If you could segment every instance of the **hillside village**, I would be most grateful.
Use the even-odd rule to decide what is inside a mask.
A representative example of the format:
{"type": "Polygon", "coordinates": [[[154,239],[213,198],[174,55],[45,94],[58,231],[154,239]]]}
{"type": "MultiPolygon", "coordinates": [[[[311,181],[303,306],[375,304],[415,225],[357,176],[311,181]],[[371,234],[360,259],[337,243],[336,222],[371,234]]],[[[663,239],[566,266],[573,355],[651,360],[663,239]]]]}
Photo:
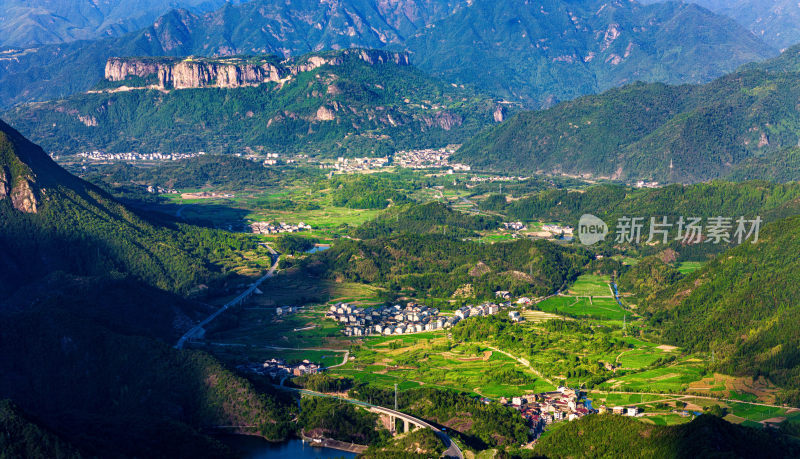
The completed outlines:
{"type": "MultiPolygon", "coordinates": [[[[486,303],[477,306],[467,305],[456,310],[452,316],[441,316],[437,308],[431,308],[410,301],[405,307],[398,304],[376,308],[362,308],[346,303],[337,303],[331,306],[325,317],[341,323],[345,328],[341,331],[347,336],[398,335],[443,329],[452,327],[459,322],[470,317],[478,317],[498,314],[502,310],[510,307],[512,303],[508,302],[500,304],[492,303],[486,303]]],[[[508,316],[515,321],[523,320],[518,311],[511,311],[508,316]]]]}

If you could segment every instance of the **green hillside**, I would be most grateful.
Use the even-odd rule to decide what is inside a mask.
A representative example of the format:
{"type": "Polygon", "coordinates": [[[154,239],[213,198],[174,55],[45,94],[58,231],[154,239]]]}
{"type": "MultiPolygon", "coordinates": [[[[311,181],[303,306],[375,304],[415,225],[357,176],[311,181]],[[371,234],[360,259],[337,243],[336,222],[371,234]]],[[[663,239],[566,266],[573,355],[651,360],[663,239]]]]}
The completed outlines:
{"type": "MultiPolygon", "coordinates": [[[[0,399],[11,399],[43,429],[52,431],[88,457],[227,457],[231,451],[205,434],[209,427],[221,425],[250,426],[249,431],[273,440],[284,440],[293,428],[290,423],[294,404],[278,395],[262,393],[203,352],[174,350],[171,344],[199,318],[207,316],[213,308],[176,295],[198,293],[200,283],[229,279],[226,262],[234,250],[255,250],[253,240],[220,232],[181,226],[164,227],[143,219],[93,186],[65,172],[45,152],[0,121],[0,294],[0,399]]],[[[1,455],[55,457],[73,455],[73,450],[33,427],[5,417],[0,435],[1,455]]]]}
{"type": "Polygon", "coordinates": [[[201,284],[226,279],[234,250],[258,250],[255,242],[243,236],[186,226],[167,227],[153,224],[118,203],[100,189],[71,175],[62,169],[40,148],[0,121],[0,241],[4,249],[0,255],[0,299],[12,293],[14,289],[58,270],[80,275],[106,275],[110,273],[122,273],[155,287],[183,294],[194,292],[201,284]]]}
{"type": "Polygon", "coordinates": [[[508,100],[521,101],[526,107],[540,107],[636,81],[660,81],[670,83],[699,83],[720,76],[742,64],[771,56],[774,52],[742,27],[731,20],[690,4],[667,2],[644,6],[636,2],[609,2],[597,0],[574,2],[551,0],[532,2],[502,2],[487,0],[476,0],[469,6],[419,32],[410,39],[407,46],[416,53],[415,63],[423,69],[448,80],[474,84],[508,100]]]}
{"type": "Polygon", "coordinates": [[[400,234],[365,240],[341,240],[330,249],[297,263],[306,275],[382,285],[396,292],[405,291],[419,299],[460,297],[493,298],[495,290],[506,289],[516,295],[541,296],[554,292],[568,281],[574,280],[589,258],[588,252],[582,249],[568,248],[546,241],[519,240],[505,243],[484,244],[439,234],[400,234]]]}
{"type": "Polygon", "coordinates": [[[649,225],[649,217],[674,217],[694,215],[708,217],[720,215],[732,217],[761,215],[763,219],[770,221],[796,214],[800,205],[800,183],[777,184],[763,181],[731,182],[723,181],[713,181],[706,183],[683,185],[676,184],[652,189],[636,189],[619,185],[597,185],[578,191],[556,189],[543,191],[509,202],[501,195],[493,194],[481,205],[486,209],[507,214],[509,218],[518,220],[561,221],[575,226],[583,213],[596,215],[611,225],[620,217],[644,217],[649,225]]]}
{"type": "MultiPolygon", "coordinates": [[[[338,52],[344,61],[343,65],[329,65],[300,73],[285,84],[266,83],[259,86],[230,89],[211,88],[172,90],[167,93],[151,90],[76,95],[64,100],[19,107],[5,114],[7,121],[53,154],[68,154],[96,150],[108,152],[176,152],[241,153],[246,151],[321,154],[328,156],[384,156],[400,149],[435,147],[462,142],[493,122],[494,103],[488,97],[438,81],[409,66],[386,63],[369,64],[351,53],[338,52]]],[[[312,58],[306,55],[297,62],[312,58]]]]}
{"type": "Polygon", "coordinates": [[[26,417],[10,400],[0,400],[0,450],[4,457],[48,457],[56,459],[76,459],[83,456],[71,445],[51,432],[38,426],[36,422],[26,417]]]}
{"type": "Polygon", "coordinates": [[[534,448],[534,453],[550,458],[597,457],[637,458],[641,457],[662,458],[726,457],[735,458],[758,457],[791,457],[800,453],[800,444],[780,435],[731,424],[713,415],[701,415],[688,424],[672,426],[657,426],[644,423],[639,420],[617,415],[593,415],[566,424],[549,435],[544,436],[534,448]]]}
{"type": "Polygon", "coordinates": [[[714,368],[723,373],[753,377],[764,376],[785,389],[784,398],[796,403],[800,398],[797,388],[800,383],[800,358],[797,350],[800,345],[795,318],[800,307],[800,288],[796,281],[800,275],[800,258],[794,256],[800,249],[800,217],[791,217],[769,224],[763,230],[756,244],[746,243],[722,254],[699,270],[661,292],[646,304],[652,323],[662,330],[663,339],[691,350],[714,353],[714,368]]]}
{"type": "Polygon", "coordinates": [[[734,174],[750,178],[792,180],[800,178],[794,169],[786,170],[779,166],[783,157],[779,152],[798,144],[800,120],[795,107],[799,94],[798,49],[793,47],[775,60],[757,65],[750,65],[703,86],[671,86],[639,83],[562,104],[545,111],[522,113],[472,139],[457,152],[457,158],[478,166],[510,171],[576,174],[627,180],[643,179],[664,182],[696,182],[734,174]],[[753,167],[752,160],[760,163],[759,168],[753,167]]]}

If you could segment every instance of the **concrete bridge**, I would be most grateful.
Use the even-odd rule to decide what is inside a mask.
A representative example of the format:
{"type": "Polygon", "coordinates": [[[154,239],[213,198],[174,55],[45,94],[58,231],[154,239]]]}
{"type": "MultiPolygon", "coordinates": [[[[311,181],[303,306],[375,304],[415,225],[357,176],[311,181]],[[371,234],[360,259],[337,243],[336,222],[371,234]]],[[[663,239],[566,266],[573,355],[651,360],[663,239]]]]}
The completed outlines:
{"type": "Polygon", "coordinates": [[[446,449],[442,455],[445,458],[449,458],[464,459],[463,453],[455,442],[444,432],[426,421],[404,413],[387,408],[370,404],[362,401],[340,397],[302,389],[292,388],[277,385],[273,387],[299,393],[303,395],[332,398],[348,403],[360,406],[374,413],[379,414],[384,425],[389,424],[389,430],[394,434],[409,432],[412,428],[422,428],[431,429],[444,444],[446,449]],[[396,432],[395,424],[398,419],[403,421],[403,432],[396,432]]]}

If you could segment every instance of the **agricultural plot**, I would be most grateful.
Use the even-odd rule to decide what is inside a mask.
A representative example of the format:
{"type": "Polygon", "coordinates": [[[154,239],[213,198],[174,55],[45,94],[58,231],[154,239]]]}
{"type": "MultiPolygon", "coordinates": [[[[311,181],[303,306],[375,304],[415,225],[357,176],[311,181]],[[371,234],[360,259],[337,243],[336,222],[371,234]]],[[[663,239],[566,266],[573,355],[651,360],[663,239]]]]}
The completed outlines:
{"type": "Polygon", "coordinates": [[[283,360],[290,364],[297,363],[307,359],[311,362],[327,367],[342,363],[344,353],[324,350],[280,350],[257,346],[215,345],[211,344],[210,350],[218,358],[233,365],[243,364],[249,362],[260,362],[275,358],[283,360]]]}
{"type": "Polygon", "coordinates": [[[644,404],[650,402],[661,401],[666,399],[670,399],[673,397],[668,396],[645,394],[640,393],[632,394],[624,394],[609,392],[593,392],[588,396],[592,401],[592,405],[596,408],[602,404],[608,407],[638,405],[644,404]]]}
{"type": "Polygon", "coordinates": [[[411,387],[426,385],[449,388],[492,398],[516,396],[528,392],[540,392],[555,389],[509,357],[478,344],[458,345],[452,346],[443,332],[433,332],[416,335],[370,338],[354,352],[355,360],[347,365],[333,370],[335,374],[351,377],[357,381],[391,388],[395,383],[411,387]]]}
{"type": "Polygon", "coordinates": [[[603,275],[582,274],[568,290],[568,294],[575,296],[614,296],[609,286],[610,282],[610,277],[603,275]]]}
{"type": "Polygon", "coordinates": [[[345,340],[337,323],[324,319],[324,308],[317,307],[307,309],[295,314],[281,316],[277,316],[272,308],[245,308],[240,311],[230,311],[226,321],[232,325],[207,334],[206,341],[213,343],[220,343],[228,345],[247,345],[255,348],[270,346],[297,348],[330,347],[340,349],[348,347],[349,341],[345,340]]]}
{"type": "Polygon", "coordinates": [[[640,418],[642,422],[650,423],[655,425],[666,426],[684,424],[690,422],[693,418],[693,416],[683,416],[678,414],[674,414],[662,414],[647,416],[640,418]]]}
{"type": "Polygon", "coordinates": [[[678,271],[685,275],[689,274],[699,269],[703,266],[703,262],[687,261],[680,263],[678,271]]]}
{"type": "Polygon", "coordinates": [[[674,349],[669,347],[658,347],[653,345],[647,347],[635,349],[621,353],[616,359],[616,363],[620,365],[622,369],[637,369],[644,368],[652,364],[659,359],[663,359],[672,355],[677,355],[674,349]]]}
{"type": "Polygon", "coordinates": [[[624,391],[681,392],[687,390],[692,382],[702,379],[705,374],[705,366],[700,362],[687,360],[678,364],[626,375],[611,379],[600,385],[601,389],[624,391]]]}
{"type": "Polygon", "coordinates": [[[606,320],[617,320],[621,321],[628,313],[617,304],[615,299],[610,298],[577,297],[573,296],[557,296],[546,299],[536,305],[543,311],[558,314],[564,314],[572,316],[582,316],[606,320]]]}

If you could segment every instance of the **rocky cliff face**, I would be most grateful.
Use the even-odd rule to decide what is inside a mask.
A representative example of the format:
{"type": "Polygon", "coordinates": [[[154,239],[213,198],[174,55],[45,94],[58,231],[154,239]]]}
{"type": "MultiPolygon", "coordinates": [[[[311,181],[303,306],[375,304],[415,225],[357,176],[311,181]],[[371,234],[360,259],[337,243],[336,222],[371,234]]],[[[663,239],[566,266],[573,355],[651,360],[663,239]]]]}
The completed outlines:
{"type": "Polygon", "coordinates": [[[278,62],[271,58],[255,59],[232,58],[228,59],[195,59],[112,58],[107,61],[105,69],[105,79],[110,82],[124,82],[132,77],[143,79],[148,86],[165,90],[174,89],[205,88],[209,87],[232,88],[257,85],[269,82],[278,82],[303,72],[311,71],[325,65],[339,66],[351,59],[359,59],[372,65],[388,64],[403,65],[410,65],[408,55],[404,53],[394,53],[382,51],[353,49],[331,54],[305,56],[278,62]]]}

